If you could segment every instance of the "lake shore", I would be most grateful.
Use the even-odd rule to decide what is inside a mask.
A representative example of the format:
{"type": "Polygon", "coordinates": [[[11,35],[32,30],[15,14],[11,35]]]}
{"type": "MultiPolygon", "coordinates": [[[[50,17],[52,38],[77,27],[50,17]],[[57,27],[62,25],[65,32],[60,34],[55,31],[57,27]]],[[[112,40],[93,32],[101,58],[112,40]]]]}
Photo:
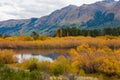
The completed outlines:
{"type": "Polygon", "coordinates": [[[118,37],[109,36],[93,37],[88,37],[90,36],[86,37],[81,36],[77,37],[61,37],[63,38],[55,37],[48,37],[44,40],[27,40],[29,39],[25,40],[23,36],[21,40],[21,37],[9,37],[4,39],[0,38],[0,49],[66,49],[75,48],[80,45],[84,44],[88,44],[89,46],[100,47],[106,46],[112,49],[116,48],[116,49],[120,48],[120,38],[118,37]]]}
{"type": "MultiPolygon", "coordinates": [[[[49,37],[44,40],[24,40],[23,36],[21,41],[21,38],[19,37],[9,37],[4,39],[0,39],[0,49],[1,47],[0,54],[0,62],[1,62],[9,67],[10,67],[10,71],[12,69],[14,73],[14,67],[18,69],[18,70],[22,68],[24,73],[30,76],[25,76],[30,78],[32,74],[41,76],[40,72],[43,72],[49,74],[49,75],[58,77],[58,76],[67,74],[71,74],[88,77],[89,76],[93,77],[102,78],[99,74],[102,74],[103,77],[107,77],[108,78],[104,80],[109,80],[113,79],[120,78],[119,71],[120,73],[120,67],[119,69],[120,63],[120,58],[119,60],[120,54],[120,37],[107,36],[95,37],[86,37],[81,36],[77,37],[60,37],[62,38],[56,37],[49,37]],[[61,56],[59,56],[52,61],[53,62],[47,61],[40,61],[40,60],[35,58],[31,58],[24,60],[22,61],[24,62],[18,63],[16,61],[16,56],[15,58],[16,53],[20,54],[20,56],[24,58],[24,55],[31,56],[31,55],[35,56],[39,56],[41,60],[41,58],[47,58],[50,56],[56,54],[69,54],[69,57],[61,56]],[[66,52],[62,51],[62,49],[68,50],[68,52],[66,52]],[[40,54],[45,55],[43,56],[42,57],[40,54]],[[29,55],[26,53],[30,53],[30,55],[29,55]],[[26,73],[25,71],[27,70],[28,72],[26,73]],[[59,50],[57,51],[54,50],[59,50]],[[48,57],[43,57],[46,56],[48,57]]],[[[22,75],[19,71],[18,73],[22,76],[22,75]]],[[[8,71],[7,73],[6,71],[6,77],[7,75],[8,71]]],[[[6,70],[7,69],[5,69],[4,74],[6,70]]]]}

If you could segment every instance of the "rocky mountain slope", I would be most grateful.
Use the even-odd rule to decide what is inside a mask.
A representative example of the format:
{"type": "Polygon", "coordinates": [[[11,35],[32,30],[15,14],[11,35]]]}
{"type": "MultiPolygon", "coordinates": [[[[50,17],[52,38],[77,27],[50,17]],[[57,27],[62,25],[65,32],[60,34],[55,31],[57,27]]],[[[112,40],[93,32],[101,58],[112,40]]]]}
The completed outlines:
{"type": "Polygon", "coordinates": [[[91,4],[84,4],[81,6],[70,5],[59,10],[57,10],[50,14],[51,15],[44,16],[40,18],[35,18],[20,20],[13,20],[1,21],[0,24],[0,34],[18,35],[19,35],[19,31],[22,31],[24,35],[28,35],[31,34],[32,31],[35,31],[41,34],[49,35],[54,33],[58,28],[62,28],[71,26],[75,26],[80,28],[81,29],[94,29],[94,28],[98,29],[102,29],[106,27],[119,27],[120,25],[120,1],[108,0],[104,0],[91,4]]]}

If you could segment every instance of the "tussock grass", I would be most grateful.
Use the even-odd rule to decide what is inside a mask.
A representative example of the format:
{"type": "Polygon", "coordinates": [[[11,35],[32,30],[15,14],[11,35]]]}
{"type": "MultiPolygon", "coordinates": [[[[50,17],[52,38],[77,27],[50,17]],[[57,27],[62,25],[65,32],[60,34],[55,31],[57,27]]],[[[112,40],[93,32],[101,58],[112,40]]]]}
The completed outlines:
{"type": "Polygon", "coordinates": [[[22,38],[22,39],[19,37],[12,37],[4,39],[1,38],[0,41],[0,48],[3,49],[55,49],[59,48],[58,49],[62,48],[66,49],[64,48],[74,48],[80,45],[84,44],[88,44],[89,46],[100,47],[106,46],[112,49],[119,49],[120,47],[120,37],[115,37],[111,36],[111,37],[106,36],[96,37],[88,37],[90,36],[86,37],[80,36],[78,37],[61,37],[63,38],[55,37],[49,37],[44,40],[33,40],[29,39],[31,40],[27,39],[27,40],[22,38]]]}

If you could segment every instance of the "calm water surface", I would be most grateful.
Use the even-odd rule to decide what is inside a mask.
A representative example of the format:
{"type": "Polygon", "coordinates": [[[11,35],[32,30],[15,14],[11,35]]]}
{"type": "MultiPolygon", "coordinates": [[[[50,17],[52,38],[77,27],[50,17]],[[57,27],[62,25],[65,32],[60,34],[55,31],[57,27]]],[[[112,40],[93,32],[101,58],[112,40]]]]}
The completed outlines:
{"type": "Polygon", "coordinates": [[[33,57],[34,57],[41,61],[48,61],[52,62],[57,58],[60,56],[63,56],[68,57],[68,54],[67,54],[69,50],[67,49],[23,49],[21,50],[14,50],[18,59],[19,64],[20,63],[25,60],[28,59],[32,58],[33,57]]]}

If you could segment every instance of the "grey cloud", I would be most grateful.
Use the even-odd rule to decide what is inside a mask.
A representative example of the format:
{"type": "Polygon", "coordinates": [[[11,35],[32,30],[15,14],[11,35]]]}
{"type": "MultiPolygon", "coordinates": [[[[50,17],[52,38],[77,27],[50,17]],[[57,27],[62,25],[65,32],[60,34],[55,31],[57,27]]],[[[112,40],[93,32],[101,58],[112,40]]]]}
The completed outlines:
{"type": "Polygon", "coordinates": [[[36,2],[32,4],[28,4],[27,2],[27,5],[23,4],[19,4],[19,8],[20,7],[24,9],[20,12],[21,14],[20,16],[24,17],[22,15],[26,15],[26,17],[32,17],[30,16],[35,17],[39,17],[49,14],[53,11],[59,8],[62,4],[59,4],[58,6],[59,1],[55,0],[53,2],[49,0],[44,1],[42,0],[33,0],[36,2]],[[57,3],[56,4],[56,2],[57,2],[57,3]]]}
{"type": "Polygon", "coordinates": [[[0,15],[5,15],[1,18],[0,19],[0,20],[5,19],[6,19],[7,16],[7,20],[9,16],[13,16],[11,17],[16,18],[22,19],[24,18],[39,17],[50,14],[51,12],[57,9],[59,9],[63,7],[64,7],[71,3],[72,5],[72,2],[81,1],[81,0],[1,0],[0,3],[0,13],[1,11],[0,15]],[[2,9],[6,6],[10,7],[9,8],[9,9],[2,9]],[[11,10],[11,8],[12,8],[14,9],[11,10]],[[68,2],[70,1],[70,3],[68,2]]]}
{"type": "Polygon", "coordinates": [[[0,3],[1,8],[3,6],[14,6],[10,3],[4,2],[5,3],[0,3]]]}

